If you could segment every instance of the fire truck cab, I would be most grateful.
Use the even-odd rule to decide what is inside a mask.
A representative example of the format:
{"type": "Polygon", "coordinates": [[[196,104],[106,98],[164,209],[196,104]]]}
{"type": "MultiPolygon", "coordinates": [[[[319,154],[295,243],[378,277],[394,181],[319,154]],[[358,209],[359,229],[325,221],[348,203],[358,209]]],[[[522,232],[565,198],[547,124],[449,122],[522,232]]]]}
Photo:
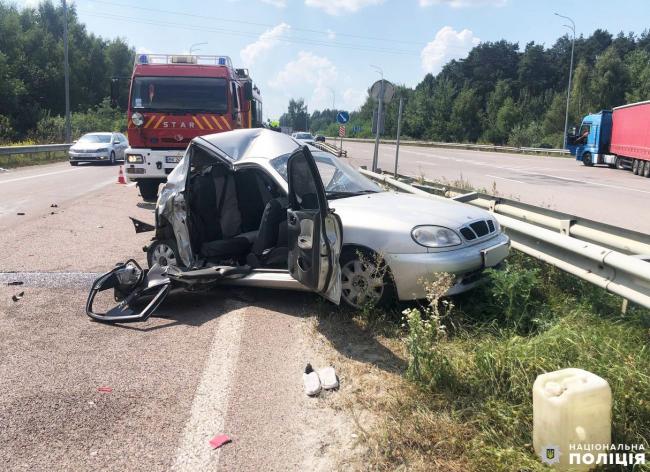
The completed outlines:
{"type": "Polygon", "coordinates": [[[159,185],[167,180],[167,176],[181,159],[189,143],[194,137],[242,128],[262,127],[262,104],[259,90],[254,85],[246,69],[234,69],[230,58],[225,56],[140,54],[136,58],[131,82],[127,112],[129,148],[125,152],[125,174],[128,182],[136,182],[144,200],[155,201],[159,185]]]}

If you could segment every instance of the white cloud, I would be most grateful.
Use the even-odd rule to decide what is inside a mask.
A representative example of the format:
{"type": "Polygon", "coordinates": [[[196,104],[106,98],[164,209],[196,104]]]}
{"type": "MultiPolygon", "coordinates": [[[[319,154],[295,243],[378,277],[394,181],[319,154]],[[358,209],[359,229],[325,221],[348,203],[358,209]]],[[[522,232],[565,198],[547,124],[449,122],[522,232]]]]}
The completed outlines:
{"type": "Polygon", "coordinates": [[[367,97],[367,90],[365,89],[358,90],[358,89],[349,88],[344,91],[343,95],[344,103],[342,108],[349,110],[355,110],[359,108],[365,101],[367,97]]]}
{"type": "Polygon", "coordinates": [[[288,98],[304,97],[309,106],[310,111],[317,109],[331,108],[332,97],[330,87],[334,88],[338,77],[337,67],[326,57],[316,55],[310,52],[301,51],[295,60],[288,62],[280,72],[269,83],[270,87],[280,91],[288,98]]]}
{"type": "Polygon", "coordinates": [[[248,66],[252,65],[260,55],[269,51],[278,43],[280,38],[288,32],[290,28],[288,24],[283,22],[261,34],[258,39],[241,50],[240,55],[244,64],[248,66]]]}
{"type": "Polygon", "coordinates": [[[439,72],[443,65],[450,60],[465,57],[470,50],[480,42],[480,39],[475,36],[471,30],[465,29],[459,32],[455,31],[451,26],[445,26],[437,32],[434,39],[425,46],[421,52],[421,64],[424,71],[434,73],[439,72]]]}
{"type": "Polygon", "coordinates": [[[318,8],[323,10],[330,15],[339,15],[347,13],[353,13],[367,6],[380,4],[384,2],[384,0],[305,0],[305,4],[308,6],[318,8]]]}
{"type": "Polygon", "coordinates": [[[328,29],[326,30],[327,34],[327,38],[331,40],[337,39],[336,38],[336,32],[330,29],[328,29]]]}
{"type": "Polygon", "coordinates": [[[260,0],[264,3],[266,3],[278,8],[284,8],[288,5],[286,0],[260,0]]]}
{"type": "Polygon", "coordinates": [[[419,0],[420,7],[426,7],[434,5],[445,5],[449,6],[453,8],[461,8],[477,6],[493,6],[500,7],[505,6],[508,0],[419,0]]]}

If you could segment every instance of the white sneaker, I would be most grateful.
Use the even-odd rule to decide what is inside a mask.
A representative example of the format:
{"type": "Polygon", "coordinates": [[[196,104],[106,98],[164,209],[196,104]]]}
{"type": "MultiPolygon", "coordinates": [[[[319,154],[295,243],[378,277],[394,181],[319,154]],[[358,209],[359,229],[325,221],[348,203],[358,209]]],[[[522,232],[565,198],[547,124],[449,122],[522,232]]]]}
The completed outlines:
{"type": "Polygon", "coordinates": [[[339,382],[334,368],[330,366],[328,367],[318,370],[318,374],[322,387],[327,390],[331,389],[335,389],[339,387],[339,382]]]}
{"type": "Polygon", "coordinates": [[[303,381],[305,393],[309,396],[314,396],[318,394],[321,390],[321,383],[320,379],[318,375],[313,369],[310,364],[308,364],[303,375],[303,381]]]}

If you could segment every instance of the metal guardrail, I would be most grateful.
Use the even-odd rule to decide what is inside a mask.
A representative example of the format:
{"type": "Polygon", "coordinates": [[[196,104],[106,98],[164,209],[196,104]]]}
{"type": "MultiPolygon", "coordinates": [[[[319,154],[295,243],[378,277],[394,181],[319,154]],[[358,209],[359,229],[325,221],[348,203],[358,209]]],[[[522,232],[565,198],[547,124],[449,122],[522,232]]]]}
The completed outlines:
{"type": "Polygon", "coordinates": [[[6,146],[0,147],[0,155],[9,155],[30,154],[46,152],[66,151],[70,148],[72,144],[53,144],[49,145],[38,145],[16,146],[6,146]]]}
{"type": "Polygon", "coordinates": [[[403,191],[438,199],[453,199],[459,202],[474,205],[491,211],[511,238],[513,248],[544,261],[619,296],[650,309],[650,240],[650,236],[558,212],[490,195],[437,185],[425,182],[417,186],[360,168],[361,173],[375,180],[403,191]]]}
{"type": "MultiPolygon", "coordinates": [[[[449,143],[430,141],[400,140],[400,145],[405,145],[427,147],[474,150],[481,151],[505,152],[544,155],[570,156],[569,150],[561,149],[501,146],[486,144],[449,143]]],[[[355,142],[365,142],[372,143],[375,139],[357,138],[343,138],[344,141],[355,142]]],[[[381,139],[379,143],[390,144],[395,144],[397,141],[390,139],[381,139]]],[[[339,139],[329,137],[326,139],[339,139]]]]}
{"type": "Polygon", "coordinates": [[[347,157],[347,150],[343,150],[332,144],[325,142],[319,142],[317,141],[312,144],[318,148],[331,153],[338,157],[347,157]]]}

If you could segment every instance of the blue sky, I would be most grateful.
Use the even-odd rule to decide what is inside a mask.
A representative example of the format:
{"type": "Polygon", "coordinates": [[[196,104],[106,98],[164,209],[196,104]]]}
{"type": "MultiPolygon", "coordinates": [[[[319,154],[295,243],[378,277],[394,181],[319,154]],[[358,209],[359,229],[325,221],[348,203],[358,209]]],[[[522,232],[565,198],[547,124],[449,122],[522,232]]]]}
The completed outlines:
{"type": "MultiPolygon", "coordinates": [[[[311,110],[331,107],[334,99],[337,108],[353,110],[363,102],[367,89],[380,75],[370,65],[382,67],[386,79],[411,86],[417,84],[427,72],[437,72],[448,59],[463,57],[477,42],[504,39],[519,42],[521,48],[529,41],[550,45],[565,32],[563,21],[553,15],[553,10],[571,16],[576,22],[578,34],[589,35],[595,28],[640,33],[648,26],[650,15],[650,0],[537,1],[509,0],[139,0],[75,0],[79,16],[91,32],[106,37],[122,36],[139,51],[163,53],[187,52],[193,43],[208,42],[200,47],[200,53],[230,55],[236,67],[246,66],[262,91],[266,117],[277,118],[285,109],[290,97],[303,97],[311,110]]],[[[13,0],[19,3],[33,5],[38,0],[13,0]]]]}

